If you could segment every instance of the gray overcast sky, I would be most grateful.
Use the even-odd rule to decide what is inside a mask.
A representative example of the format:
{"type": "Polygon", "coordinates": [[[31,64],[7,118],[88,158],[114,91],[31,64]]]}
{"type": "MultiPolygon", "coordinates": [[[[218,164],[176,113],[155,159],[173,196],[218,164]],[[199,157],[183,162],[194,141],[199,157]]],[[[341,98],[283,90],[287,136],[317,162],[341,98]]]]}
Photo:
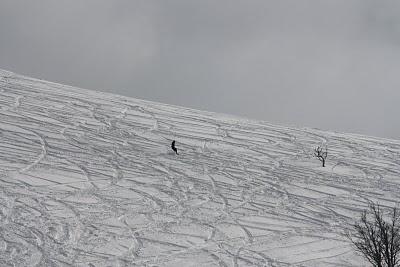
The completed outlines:
{"type": "Polygon", "coordinates": [[[72,0],[0,0],[0,68],[52,81],[149,100],[260,119],[276,124],[304,126],[400,139],[400,1],[340,0],[332,1],[236,0],[170,0],[166,1],[72,0]]]}

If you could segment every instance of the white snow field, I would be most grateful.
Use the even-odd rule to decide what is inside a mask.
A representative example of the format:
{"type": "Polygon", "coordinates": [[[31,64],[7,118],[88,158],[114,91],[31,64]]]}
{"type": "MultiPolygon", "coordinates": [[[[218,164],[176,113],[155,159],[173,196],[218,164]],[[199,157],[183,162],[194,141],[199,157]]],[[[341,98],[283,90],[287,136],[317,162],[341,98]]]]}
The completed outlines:
{"type": "Polygon", "coordinates": [[[334,133],[305,128],[299,129],[272,125],[268,123],[139,100],[126,97],[80,89],[30,78],[0,70],[0,266],[253,266],[367,266],[367,262],[356,253],[344,234],[367,206],[369,201],[377,201],[384,206],[393,206],[400,200],[400,141],[349,134],[334,133]],[[327,146],[329,155],[325,169],[313,155],[315,146],[327,146]],[[171,150],[170,144],[175,138],[179,156],[171,150]]]}

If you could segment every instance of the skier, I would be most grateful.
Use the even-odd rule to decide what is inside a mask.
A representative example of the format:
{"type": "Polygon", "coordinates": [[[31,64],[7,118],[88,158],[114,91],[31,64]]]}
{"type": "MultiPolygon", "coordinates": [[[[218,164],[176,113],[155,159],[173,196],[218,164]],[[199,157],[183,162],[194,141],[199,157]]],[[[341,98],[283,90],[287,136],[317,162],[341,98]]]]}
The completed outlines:
{"type": "Polygon", "coordinates": [[[174,152],[178,155],[179,155],[177,151],[177,148],[175,146],[175,140],[173,140],[171,144],[171,147],[174,152]]]}

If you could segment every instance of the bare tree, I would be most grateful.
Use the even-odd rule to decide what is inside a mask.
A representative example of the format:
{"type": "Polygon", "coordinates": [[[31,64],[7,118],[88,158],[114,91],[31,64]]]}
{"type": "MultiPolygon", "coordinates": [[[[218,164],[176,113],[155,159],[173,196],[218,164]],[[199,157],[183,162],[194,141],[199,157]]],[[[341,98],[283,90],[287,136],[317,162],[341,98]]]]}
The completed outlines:
{"type": "Polygon", "coordinates": [[[387,216],[383,212],[378,204],[371,203],[369,207],[369,213],[367,210],[363,211],[359,222],[354,225],[355,233],[348,236],[358,251],[362,253],[365,258],[375,267],[400,267],[400,216],[398,209],[393,208],[392,213],[387,216]],[[386,216],[388,220],[384,220],[386,216]]]}
{"type": "Polygon", "coordinates": [[[322,167],[325,167],[325,164],[328,153],[327,149],[326,147],[324,152],[321,146],[320,148],[318,145],[318,147],[314,149],[314,156],[319,159],[322,163],[322,167]]]}

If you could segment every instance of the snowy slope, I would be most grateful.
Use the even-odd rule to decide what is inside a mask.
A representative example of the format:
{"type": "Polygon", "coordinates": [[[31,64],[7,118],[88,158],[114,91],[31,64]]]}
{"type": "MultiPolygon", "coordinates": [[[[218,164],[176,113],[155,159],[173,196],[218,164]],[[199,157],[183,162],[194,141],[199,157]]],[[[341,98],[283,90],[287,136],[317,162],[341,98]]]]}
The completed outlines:
{"type": "Polygon", "coordinates": [[[366,262],[355,253],[343,233],[366,206],[368,200],[378,201],[383,205],[391,206],[400,199],[400,142],[396,141],[362,136],[276,126],[265,123],[79,89],[0,71],[0,266],[367,266],[366,262]],[[312,149],[319,145],[327,145],[329,149],[327,167],[322,168],[320,162],[312,157],[312,149]],[[175,155],[168,145],[175,138],[180,155],[175,155]]]}

